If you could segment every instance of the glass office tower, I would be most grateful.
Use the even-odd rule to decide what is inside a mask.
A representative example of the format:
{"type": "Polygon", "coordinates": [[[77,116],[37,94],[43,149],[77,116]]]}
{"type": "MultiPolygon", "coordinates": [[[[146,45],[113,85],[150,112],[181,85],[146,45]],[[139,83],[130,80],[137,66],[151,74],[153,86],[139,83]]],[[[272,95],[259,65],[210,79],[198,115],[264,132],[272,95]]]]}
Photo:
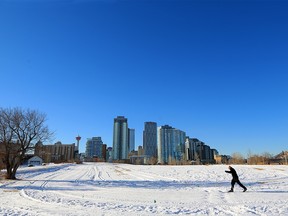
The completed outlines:
{"type": "Polygon", "coordinates": [[[174,161],[179,161],[184,159],[185,157],[184,152],[185,154],[185,143],[186,133],[180,130],[174,128],[168,125],[165,125],[158,128],[158,162],[164,164],[168,164],[173,162],[174,161]]]}
{"type": "Polygon", "coordinates": [[[103,144],[101,137],[92,137],[92,139],[90,138],[87,139],[86,146],[86,154],[85,152],[86,157],[93,158],[91,157],[103,158],[102,152],[102,148],[103,144]]]}
{"type": "Polygon", "coordinates": [[[128,129],[129,145],[128,143],[129,147],[129,152],[131,152],[135,150],[135,129],[132,129],[128,128],[128,129]]]}
{"type": "Polygon", "coordinates": [[[127,118],[126,118],[123,116],[118,116],[118,117],[114,119],[113,141],[113,159],[115,160],[119,160],[128,159],[128,155],[129,147],[128,142],[129,144],[128,135],[128,125],[127,118]]]}
{"type": "Polygon", "coordinates": [[[157,123],[153,122],[146,122],[144,123],[143,140],[143,146],[145,153],[146,156],[151,157],[157,157],[157,123]]]}

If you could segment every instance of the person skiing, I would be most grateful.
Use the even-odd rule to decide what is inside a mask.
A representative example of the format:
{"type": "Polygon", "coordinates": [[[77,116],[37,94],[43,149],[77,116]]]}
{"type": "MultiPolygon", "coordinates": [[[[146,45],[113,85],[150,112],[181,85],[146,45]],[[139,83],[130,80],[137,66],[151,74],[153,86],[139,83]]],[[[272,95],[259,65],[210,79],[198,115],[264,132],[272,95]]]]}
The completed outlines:
{"type": "Polygon", "coordinates": [[[244,190],[243,191],[244,193],[247,189],[239,180],[236,170],[230,166],[228,167],[229,169],[229,171],[224,171],[227,173],[231,173],[232,175],[231,188],[232,189],[227,192],[232,192],[234,191],[234,187],[235,183],[238,183],[240,187],[241,186],[244,190]]]}

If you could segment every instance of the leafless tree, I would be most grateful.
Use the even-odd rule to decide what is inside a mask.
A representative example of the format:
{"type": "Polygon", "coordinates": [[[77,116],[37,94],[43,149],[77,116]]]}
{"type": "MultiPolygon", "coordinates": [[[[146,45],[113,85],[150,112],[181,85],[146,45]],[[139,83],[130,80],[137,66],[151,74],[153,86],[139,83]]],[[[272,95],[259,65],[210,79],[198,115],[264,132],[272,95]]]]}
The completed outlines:
{"type": "Polygon", "coordinates": [[[264,152],[262,155],[254,154],[249,155],[248,162],[249,160],[249,164],[260,165],[269,164],[270,161],[273,157],[273,155],[267,152],[264,152]]]}
{"type": "Polygon", "coordinates": [[[262,153],[263,160],[263,164],[269,164],[271,159],[273,158],[273,154],[272,154],[268,152],[263,152],[265,153],[262,153]]]}
{"type": "Polygon", "coordinates": [[[23,161],[25,157],[26,152],[33,148],[33,144],[39,141],[44,142],[52,137],[53,133],[49,131],[48,126],[45,125],[46,115],[35,110],[26,109],[18,108],[0,108],[0,148],[4,155],[4,162],[6,165],[7,175],[7,179],[16,179],[16,172],[18,168],[23,161]]]}
{"type": "Polygon", "coordinates": [[[201,165],[201,157],[199,156],[202,156],[198,153],[195,153],[195,164],[197,165],[201,165]]]}
{"type": "Polygon", "coordinates": [[[152,157],[148,160],[148,164],[151,165],[156,165],[158,160],[158,158],[156,157],[152,157]]]}
{"type": "Polygon", "coordinates": [[[236,164],[244,164],[245,162],[245,160],[242,154],[238,152],[236,152],[232,154],[232,156],[231,163],[236,164]]]}

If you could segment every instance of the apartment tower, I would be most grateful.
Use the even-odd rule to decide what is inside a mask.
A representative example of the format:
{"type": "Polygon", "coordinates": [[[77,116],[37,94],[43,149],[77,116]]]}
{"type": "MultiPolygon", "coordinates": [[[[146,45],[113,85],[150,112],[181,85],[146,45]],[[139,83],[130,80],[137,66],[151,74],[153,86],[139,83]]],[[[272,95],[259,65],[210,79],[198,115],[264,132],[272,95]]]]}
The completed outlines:
{"type": "Polygon", "coordinates": [[[86,144],[86,151],[85,153],[86,157],[91,158],[95,157],[100,158],[102,159],[103,157],[102,150],[103,146],[103,142],[101,138],[102,137],[91,137],[93,138],[88,138],[86,144]]]}
{"type": "Polygon", "coordinates": [[[135,150],[135,129],[133,129],[129,128],[128,131],[129,142],[128,144],[129,148],[129,152],[131,152],[135,150]]]}
{"type": "Polygon", "coordinates": [[[158,128],[158,162],[160,163],[167,164],[182,160],[185,158],[185,143],[186,133],[180,130],[174,128],[168,125],[165,125],[158,128]]]}
{"type": "Polygon", "coordinates": [[[146,122],[144,123],[143,140],[143,146],[145,153],[146,156],[151,157],[157,157],[157,123],[153,122],[146,122]]]}
{"type": "Polygon", "coordinates": [[[116,118],[114,118],[114,122],[113,139],[113,159],[115,160],[119,160],[128,159],[129,144],[128,125],[127,118],[126,118],[123,116],[119,116],[116,118]]]}

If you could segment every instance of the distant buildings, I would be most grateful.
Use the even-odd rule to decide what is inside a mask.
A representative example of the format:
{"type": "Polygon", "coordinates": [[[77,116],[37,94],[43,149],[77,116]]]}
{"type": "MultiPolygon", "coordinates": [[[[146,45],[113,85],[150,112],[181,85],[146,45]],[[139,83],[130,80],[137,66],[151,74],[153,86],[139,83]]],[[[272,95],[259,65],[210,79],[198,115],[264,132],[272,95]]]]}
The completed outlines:
{"type": "Polygon", "coordinates": [[[43,145],[43,143],[42,142],[38,142],[35,146],[35,150],[34,154],[42,158],[44,163],[57,162],[69,162],[74,160],[75,156],[75,143],[71,144],[63,144],[59,141],[54,144],[47,145],[43,145]]]}
{"type": "Polygon", "coordinates": [[[101,137],[96,137],[88,138],[86,143],[85,156],[82,154],[77,154],[79,144],[80,136],[76,137],[77,142],[77,146],[74,144],[63,144],[58,142],[53,145],[44,145],[38,142],[35,146],[35,155],[37,155],[43,159],[45,163],[54,162],[67,162],[75,160],[88,161],[129,162],[139,164],[154,164],[158,163],[163,164],[205,164],[222,163],[227,160],[223,157],[221,157],[216,149],[212,149],[203,142],[195,138],[189,138],[184,131],[180,130],[168,125],[165,125],[157,128],[157,122],[144,122],[143,139],[143,146],[138,146],[137,152],[135,149],[135,129],[128,128],[128,119],[123,116],[118,116],[114,118],[113,137],[113,148],[104,144],[101,137]]]}
{"type": "Polygon", "coordinates": [[[103,157],[103,143],[101,137],[91,137],[93,138],[88,138],[86,144],[86,149],[85,156],[88,158],[98,158],[102,159],[103,157]]]}
{"type": "MultiPolygon", "coordinates": [[[[205,164],[220,163],[224,161],[219,155],[216,149],[212,149],[203,142],[195,138],[189,138],[184,131],[180,130],[168,125],[157,127],[157,123],[152,121],[144,122],[143,139],[143,145],[138,145],[136,150],[135,143],[135,129],[128,128],[128,119],[123,116],[118,116],[114,118],[113,131],[113,143],[112,147],[108,147],[103,142],[101,137],[96,137],[88,138],[86,143],[85,156],[82,154],[77,155],[75,152],[75,159],[87,161],[128,162],[140,164],[191,164],[205,164]]],[[[64,158],[57,153],[46,153],[43,157],[39,152],[39,156],[45,159],[50,155],[50,161],[56,161],[58,156],[64,158]]],[[[53,151],[48,149],[51,147],[44,147],[48,150],[42,150],[42,152],[53,151]]],[[[79,145],[80,136],[76,137],[78,147],[79,145]]],[[[76,153],[78,148],[73,144],[76,153]]]]}
{"type": "Polygon", "coordinates": [[[216,152],[218,154],[217,150],[211,148],[203,142],[195,138],[191,138],[187,137],[186,139],[185,146],[185,153],[187,160],[191,161],[196,164],[211,164],[215,163],[215,156],[216,152]]]}
{"type": "Polygon", "coordinates": [[[118,117],[114,119],[113,141],[113,159],[116,160],[123,160],[128,159],[129,144],[128,133],[128,125],[127,118],[126,118],[123,116],[118,116],[118,117]]]}
{"type": "Polygon", "coordinates": [[[184,159],[185,144],[185,140],[186,134],[182,131],[174,128],[168,125],[165,125],[158,128],[158,162],[162,164],[166,164],[171,163],[174,161],[179,161],[184,159]]]}
{"type": "Polygon", "coordinates": [[[200,159],[197,152],[197,146],[199,146],[202,142],[195,138],[192,138],[186,137],[185,146],[186,159],[190,161],[192,161],[196,162],[198,159],[200,162],[200,159]]]}
{"type": "Polygon", "coordinates": [[[210,147],[210,146],[207,145],[203,142],[201,142],[197,147],[197,153],[199,157],[201,163],[204,164],[215,163],[214,160],[214,156],[213,152],[210,147]]]}
{"type": "MultiPolygon", "coordinates": [[[[220,164],[235,163],[237,158],[226,155],[219,155],[218,151],[196,138],[190,138],[185,132],[168,125],[157,127],[157,122],[144,122],[143,139],[143,146],[139,145],[135,151],[135,129],[128,128],[128,119],[123,116],[118,116],[114,118],[113,139],[113,148],[104,144],[101,137],[93,137],[87,139],[85,153],[78,153],[79,147],[80,135],[76,137],[77,143],[67,144],[57,143],[48,145],[44,145],[39,141],[35,146],[35,151],[34,155],[38,156],[31,159],[28,164],[41,164],[41,159],[45,163],[75,162],[90,161],[96,162],[100,161],[113,162],[120,162],[138,164],[216,164],[220,164]]],[[[274,158],[267,155],[260,156],[258,155],[252,155],[246,160],[241,160],[241,163],[256,164],[268,164],[272,163],[287,164],[288,152],[283,152],[274,158]]],[[[4,145],[0,145],[0,169],[5,167],[5,159],[6,150],[4,145]]],[[[18,146],[15,142],[14,148],[9,148],[14,154],[19,154],[18,146]]]]}
{"type": "Polygon", "coordinates": [[[146,122],[144,123],[143,140],[143,147],[146,155],[150,157],[157,157],[157,123],[153,122],[146,122]]]}
{"type": "Polygon", "coordinates": [[[128,144],[129,148],[129,152],[131,152],[135,150],[135,129],[130,129],[129,127],[128,132],[129,143],[128,144]]]}

